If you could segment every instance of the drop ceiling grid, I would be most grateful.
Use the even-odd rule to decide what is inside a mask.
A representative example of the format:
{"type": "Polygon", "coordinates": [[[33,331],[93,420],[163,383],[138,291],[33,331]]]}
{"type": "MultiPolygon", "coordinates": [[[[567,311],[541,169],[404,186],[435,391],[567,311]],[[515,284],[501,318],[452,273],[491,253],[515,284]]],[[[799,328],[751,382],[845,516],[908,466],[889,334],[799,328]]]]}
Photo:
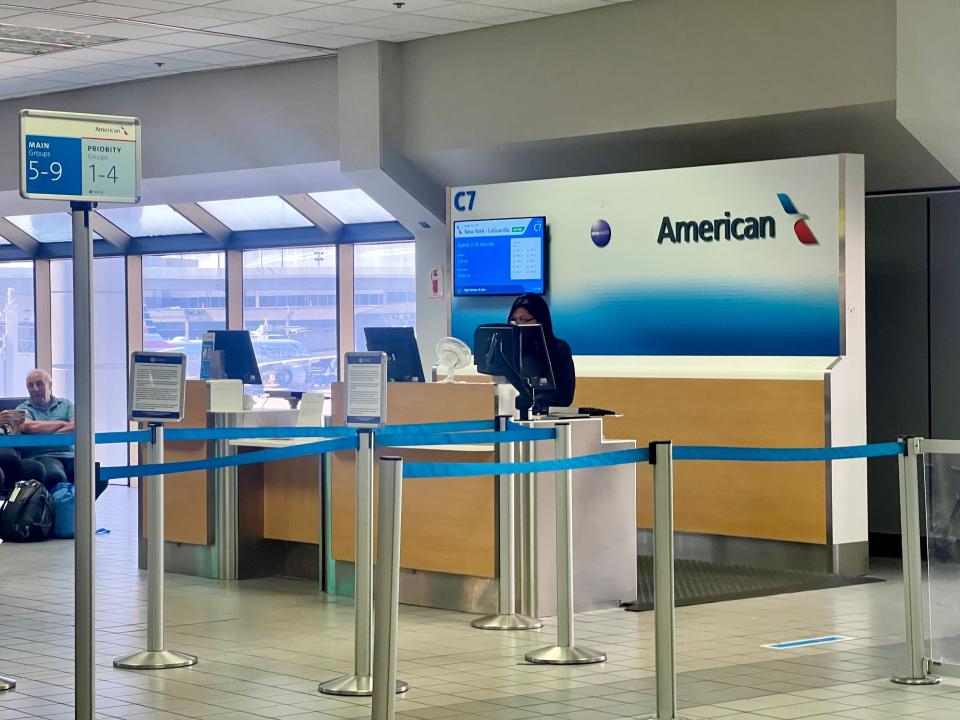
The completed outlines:
{"type": "Polygon", "coordinates": [[[35,57],[0,52],[0,100],[80,88],[93,85],[195,71],[254,65],[321,56],[343,47],[372,40],[405,41],[607,6],[629,0],[406,0],[404,8],[398,11],[391,0],[122,0],[78,2],[67,0],[14,0],[0,3],[0,22],[35,27],[53,28],[124,38],[117,43],[35,57]],[[102,16],[95,19],[52,14],[45,9],[102,16]],[[122,20],[151,21],[171,28],[131,24],[122,20]],[[205,34],[199,30],[227,33],[238,37],[205,34]],[[9,3],[30,9],[10,9],[9,3]],[[314,46],[284,45],[278,41],[314,46]]]}

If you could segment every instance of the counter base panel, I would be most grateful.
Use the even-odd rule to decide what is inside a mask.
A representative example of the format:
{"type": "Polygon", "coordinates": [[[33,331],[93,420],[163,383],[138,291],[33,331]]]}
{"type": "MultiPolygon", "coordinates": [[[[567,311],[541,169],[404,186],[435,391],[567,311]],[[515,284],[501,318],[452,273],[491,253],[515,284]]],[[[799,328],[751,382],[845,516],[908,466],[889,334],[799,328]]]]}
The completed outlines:
{"type": "MultiPolygon", "coordinates": [[[[428,478],[404,481],[402,519],[401,567],[406,569],[472,577],[495,577],[495,506],[494,478],[486,477],[428,478]]],[[[353,453],[338,452],[333,455],[332,514],[332,556],[337,562],[354,560],[355,524],[355,469],[353,453]]],[[[493,462],[493,452],[460,452],[389,448],[376,450],[377,460],[374,467],[374,509],[379,495],[379,457],[385,455],[402,456],[406,462],[493,462]]],[[[375,535],[378,522],[374,516],[375,535]]]]}
{"type": "MultiPolygon", "coordinates": [[[[480,615],[497,612],[499,583],[497,578],[478,577],[435,572],[401,569],[399,599],[402,604],[473,613],[480,615]]],[[[353,562],[337,561],[335,565],[336,595],[354,596],[355,571],[353,562]]]]}
{"type": "MultiPolygon", "coordinates": [[[[860,576],[869,572],[869,550],[867,542],[862,542],[833,545],[803,543],[681,532],[675,534],[675,555],[677,559],[705,561],[719,564],[752,566],[761,568],[784,569],[834,574],[846,576],[860,576]]],[[[650,556],[654,554],[653,531],[648,529],[637,529],[637,555],[650,556]]]]}
{"type": "MultiPolygon", "coordinates": [[[[616,409],[623,417],[607,417],[604,428],[607,436],[633,438],[641,448],[654,439],[672,440],[675,445],[706,445],[748,447],[823,447],[829,439],[828,400],[824,380],[628,378],[596,378],[578,377],[575,405],[586,405],[616,409]]],[[[827,545],[829,535],[828,519],[830,490],[825,463],[699,462],[678,462],[674,469],[676,530],[694,533],[827,545]]],[[[652,472],[649,465],[638,467],[637,504],[637,528],[652,527],[652,472]]]]}

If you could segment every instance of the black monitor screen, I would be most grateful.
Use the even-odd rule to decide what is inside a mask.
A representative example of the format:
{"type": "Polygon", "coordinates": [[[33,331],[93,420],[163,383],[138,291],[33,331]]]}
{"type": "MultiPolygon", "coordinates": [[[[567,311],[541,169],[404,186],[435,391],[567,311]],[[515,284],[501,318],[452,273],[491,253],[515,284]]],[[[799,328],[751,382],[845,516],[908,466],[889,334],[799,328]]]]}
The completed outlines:
{"type": "Polygon", "coordinates": [[[388,380],[394,382],[421,382],[425,381],[418,345],[413,327],[364,327],[364,334],[368,351],[377,351],[384,352],[388,358],[388,380]]]}
{"type": "Polygon", "coordinates": [[[517,344],[517,350],[519,374],[534,392],[544,391],[557,389],[551,361],[548,352],[542,326],[538,324],[516,325],[518,339],[517,344]]]}
{"type": "Polygon", "coordinates": [[[249,331],[243,330],[214,330],[214,350],[221,351],[222,355],[223,374],[226,379],[240,379],[244,384],[257,385],[263,385],[249,331]]]}
{"type": "Polygon", "coordinates": [[[478,372],[485,374],[504,376],[523,394],[529,397],[537,392],[555,389],[555,380],[542,327],[538,324],[519,325],[495,323],[478,326],[475,331],[473,350],[478,372]]]}
{"type": "Polygon", "coordinates": [[[517,351],[515,325],[498,323],[491,323],[478,326],[475,331],[473,353],[478,372],[484,374],[508,377],[515,371],[517,351]]]}

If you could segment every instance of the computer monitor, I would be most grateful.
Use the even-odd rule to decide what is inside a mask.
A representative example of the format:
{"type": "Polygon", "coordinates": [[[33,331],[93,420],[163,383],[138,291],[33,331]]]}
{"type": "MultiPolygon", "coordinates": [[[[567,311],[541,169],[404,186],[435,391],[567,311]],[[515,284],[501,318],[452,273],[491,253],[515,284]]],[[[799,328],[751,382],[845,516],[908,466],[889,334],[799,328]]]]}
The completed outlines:
{"type": "Polygon", "coordinates": [[[395,382],[425,382],[424,374],[418,345],[413,327],[364,327],[364,334],[368,351],[382,351],[388,356],[388,381],[395,382]]]}
{"type": "Polygon", "coordinates": [[[479,373],[505,377],[518,391],[525,401],[518,404],[524,420],[527,416],[525,408],[534,407],[537,393],[555,389],[556,383],[542,326],[538,324],[518,325],[514,324],[494,323],[476,327],[474,338],[474,357],[479,373]]]}
{"type": "Polygon", "coordinates": [[[257,385],[263,385],[257,361],[249,331],[243,330],[213,330],[213,351],[219,352],[221,379],[240,379],[244,384],[257,385]]]}

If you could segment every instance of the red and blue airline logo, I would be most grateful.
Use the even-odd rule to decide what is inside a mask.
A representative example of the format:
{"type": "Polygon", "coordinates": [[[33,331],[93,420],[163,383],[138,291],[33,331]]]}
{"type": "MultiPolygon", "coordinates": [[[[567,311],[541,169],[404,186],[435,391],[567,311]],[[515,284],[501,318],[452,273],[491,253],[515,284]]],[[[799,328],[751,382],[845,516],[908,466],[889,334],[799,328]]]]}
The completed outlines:
{"type": "Polygon", "coordinates": [[[817,245],[818,241],[806,222],[809,218],[809,216],[798,211],[789,196],[784,193],[776,193],[784,211],[794,220],[794,229],[798,239],[802,244],[809,245],[817,245]]]}

